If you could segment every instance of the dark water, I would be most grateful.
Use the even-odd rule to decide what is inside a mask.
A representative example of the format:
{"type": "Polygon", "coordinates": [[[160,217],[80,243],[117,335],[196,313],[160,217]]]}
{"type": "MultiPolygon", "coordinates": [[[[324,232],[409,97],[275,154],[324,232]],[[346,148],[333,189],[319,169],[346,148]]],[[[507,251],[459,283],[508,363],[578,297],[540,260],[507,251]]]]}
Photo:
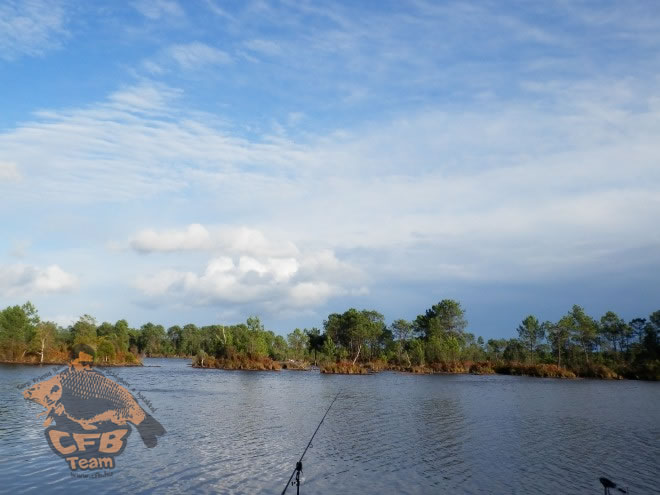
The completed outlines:
{"type": "Polygon", "coordinates": [[[72,479],[66,462],[52,453],[45,440],[40,406],[25,400],[16,386],[57,367],[0,366],[0,492],[13,493],[206,493],[280,493],[319,420],[337,392],[342,391],[305,458],[302,494],[375,493],[539,493],[603,493],[598,478],[605,475],[636,494],[660,492],[660,383],[625,381],[560,380],[495,376],[414,376],[391,373],[368,376],[327,376],[309,372],[235,372],[191,369],[185,360],[146,360],[161,367],[127,368],[113,370],[153,403],[156,417],[168,431],[156,448],[147,449],[134,432],[124,453],[117,458],[113,477],[98,479],[72,479]]]}

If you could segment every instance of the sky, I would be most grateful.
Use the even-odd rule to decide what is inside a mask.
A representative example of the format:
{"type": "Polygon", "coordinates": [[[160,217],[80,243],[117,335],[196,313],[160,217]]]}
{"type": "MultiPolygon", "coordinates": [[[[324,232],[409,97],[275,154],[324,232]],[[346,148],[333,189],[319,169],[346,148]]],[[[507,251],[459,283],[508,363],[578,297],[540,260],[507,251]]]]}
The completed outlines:
{"type": "Polygon", "coordinates": [[[140,0],[136,1],[0,0],[0,307],[33,301],[43,318],[65,325],[88,313],[101,322],[126,318],[130,324],[233,324],[257,314],[270,330],[284,335],[297,327],[321,327],[328,314],[352,308],[380,310],[388,323],[398,318],[412,319],[443,298],[458,299],[466,311],[469,331],[487,338],[515,336],[518,323],[529,313],[554,322],[577,303],[596,319],[610,309],[628,320],[660,309],[660,5],[657,1],[317,1],[140,0]]]}

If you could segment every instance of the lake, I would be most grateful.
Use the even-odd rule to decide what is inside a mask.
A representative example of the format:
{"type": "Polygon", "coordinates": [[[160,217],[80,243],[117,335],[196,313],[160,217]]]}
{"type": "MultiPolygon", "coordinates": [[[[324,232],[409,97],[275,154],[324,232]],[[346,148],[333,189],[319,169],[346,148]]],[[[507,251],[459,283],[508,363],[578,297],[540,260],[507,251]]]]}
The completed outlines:
{"type": "Polygon", "coordinates": [[[146,359],[143,368],[115,368],[111,371],[137,389],[157,409],[153,415],[168,430],[154,449],[145,448],[138,434],[130,434],[125,452],[117,457],[112,477],[93,479],[72,479],[68,465],[51,451],[44,436],[43,418],[35,417],[44,408],[24,399],[17,386],[61,366],[0,365],[0,493],[179,493],[281,493],[297,461],[329,404],[340,393],[304,459],[302,494],[376,493],[409,494],[474,493],[603,494],[598,478],[605,475],[634,494],[660,493],[660,383],[629,381],[562,380],[504,376],[378,374],[367,376],[320,375],[314,372],[253,372],[192,369],[186,359],[146,359]]]}

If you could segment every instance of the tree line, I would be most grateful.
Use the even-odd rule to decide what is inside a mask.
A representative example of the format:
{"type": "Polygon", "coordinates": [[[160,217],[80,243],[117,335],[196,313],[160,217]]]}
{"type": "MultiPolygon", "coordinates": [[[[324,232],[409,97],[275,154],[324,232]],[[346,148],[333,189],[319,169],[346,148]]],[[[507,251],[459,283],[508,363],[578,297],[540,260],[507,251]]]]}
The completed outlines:
{"type": "Polygon", "coordinates": [[[396,319],[388,325],[379,311],[350,309],[342,313],[331,313],[323,322],[322,328],[295,329],[285,337],[266,329],[258,317],[254,316],[239,324],[198,326],[192,323],[166,327],[149,322],[138,328],[130,328],[126,320],[97,323],[93,317],[85,315],[67,328],[41,320],[35,307],[29,301],[21,306],[10,306],[0,312],[0,360],[23,362],[64,362],[78,345],[93,347],[97,363],[133,363],[137,356],[197,356],[197,361],[221,359],[225,361],[245,357],[253,360],[304,361],[316,363],[349,362],[353,367],[378,362],[381,367],[406,370],[423,369],[446,371],[468,369],[464,363],[489,363],[484,369],[491,369],[491,364],[522,363],[529,367],[552,365],[580,376],[619,376],[653,379],[660,379],[660,310],[645,318],[635,318],[627,322],[610,310],[597,319],[588,315],[582,307],[575,305],[556,322],[541,321],[534,315],[526,316],[517,327],[518,338],[485,340],[468,331],[465,310],[457,300],[443,299],[412,320],[396,319]]]}

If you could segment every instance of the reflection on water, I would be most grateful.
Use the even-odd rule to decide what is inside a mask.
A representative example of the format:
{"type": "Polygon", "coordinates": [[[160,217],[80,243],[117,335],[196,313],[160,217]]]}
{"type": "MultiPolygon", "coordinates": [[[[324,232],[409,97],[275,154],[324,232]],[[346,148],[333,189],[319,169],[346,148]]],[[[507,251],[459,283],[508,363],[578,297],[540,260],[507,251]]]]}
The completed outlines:
{"type": "Polygon", "coordinates": [[[144,394],[157,409],[155,416],[167,430],[155,449],[146,449],[137,435],[132,435],[111,479],[73,480],[64,461],[51,452],[44,437],[40,407],[24,400],[16,386],[52,369],[0,364],[0,492],[13,493],[151,493],[279,493],[324,412],[338,390],[342,392],[305,457],[301,493],[603,493],[597,478],[607,476],[634,493],[659,493],[656,479],[660,473],[660,384],[643,382],[566,381],[502,376],[413,376],[390,373],[368,376],[327,376],[309,372],[231,372],[192,369],[185,360],[147,360],[161,367],[115,369],[115,373],[144,394]]]}

